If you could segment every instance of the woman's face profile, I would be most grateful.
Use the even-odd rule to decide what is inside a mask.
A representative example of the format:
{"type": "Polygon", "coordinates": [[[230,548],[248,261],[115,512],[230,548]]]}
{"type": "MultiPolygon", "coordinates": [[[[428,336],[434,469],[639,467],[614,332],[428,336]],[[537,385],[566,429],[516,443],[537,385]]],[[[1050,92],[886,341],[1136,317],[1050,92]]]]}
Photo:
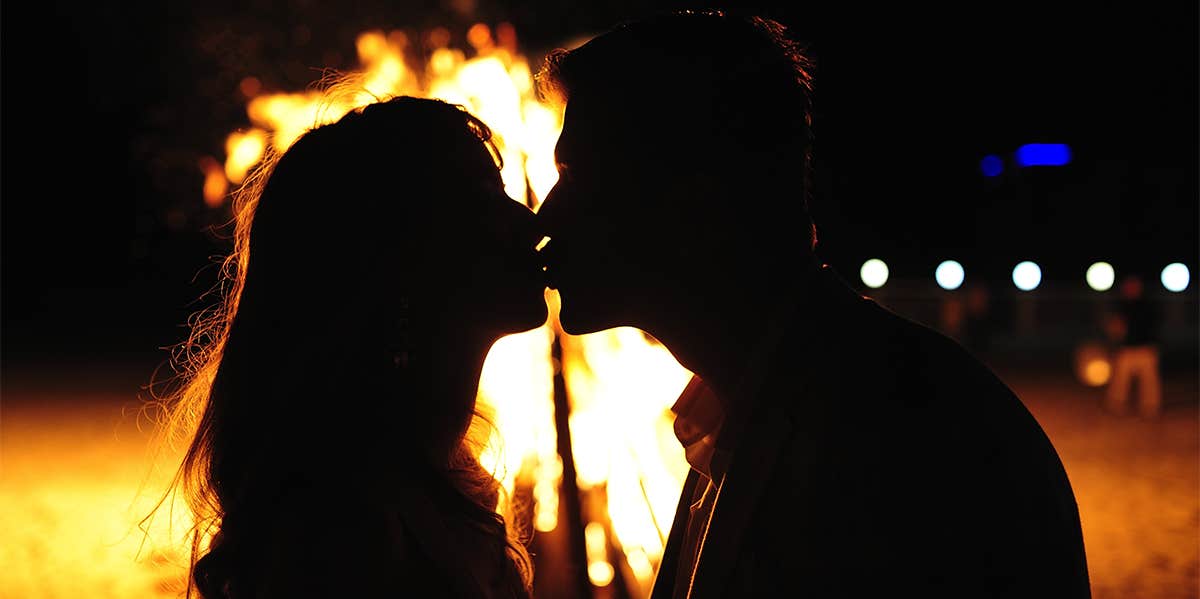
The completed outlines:
{"type": "MultiPolygon", "coordinates": [[[[263,273],[277,268],[266,264],[282,265],[282,273],[272,277],[287,289],[303,288],[306,297],[327,293],[332,301],[351,306],[381,303],[388,319],[409,318],[422,322],[437,338],[462,335],[495,337],[537,328],[547,320],[544,275],[536,247],[542,237],[531,211],[505,194],[500,171],[487,144],[468,128],[466,118],[434,105],[392,103],[371,107],[347,120],[316,131],[297,142],[279,164],[256,215],[250,261],[263,273]],[[305,270],[351,278],[343,293],[313,283],[305,270]],[[400,316],[404,302],[412,306],[411,313],[400,316]]],[[[365,322],[373,317],[361,314],[349,317],[365,322]]]]}
{"type": "Polygon", "coordinates": [[[441,186],[434,189],[429,221],[423,224],[428,242],[422,253],[427,260],[426,267],[435,287],[440,289],[446,307],[488,331],[500,334],[516,333],[541,326],[547,319],[544,274],[536,248],[542,237],[531,210],[506,195],[499,171],[481,143],[481,159],[464,165],[459,176],[446,177],[441,186]]]}

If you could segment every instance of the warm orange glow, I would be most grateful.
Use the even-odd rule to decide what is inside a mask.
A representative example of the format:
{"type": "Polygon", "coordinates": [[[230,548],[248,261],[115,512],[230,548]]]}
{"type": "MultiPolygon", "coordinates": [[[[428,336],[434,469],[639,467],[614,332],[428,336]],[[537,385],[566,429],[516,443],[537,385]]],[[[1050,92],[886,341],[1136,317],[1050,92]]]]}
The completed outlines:
{"type": "Polygon", "coordinates": [[[251,129],[244,132],[235,132],[229,135],[226,144],[226,150],[228,157],[225,164],[225,173],[231,183],[240,184],[244,179],[250,169],[261,160],[265,151],[267,135],[265,131],[258,129],[251,129]]]}
{"type": "Polygon", "coordinates": [[[1086,342],[1076,348],[1074,356],[1076,376],[1084,385],[1095,387],[1103,386],[1108,383],[1112,375],[1112,364],[1109,355],[1104,346],[1096,342],[1086,342]]]}
{"type": "Polygon", "coordinates": [[[450,41],[451,35],[449,31],[443,27],[434,27],[428,34],[427,39],[430,47],[437,48],[442,48],[448,46],[450,41]]]}
{"type": "Polygon", "coordinates": [[[491,50],[493,43],[490,29],[486,24],[480,23],[476,23],[467,31],[467,39],[469,44],[479,52],[487,52],[491,50]]]}
{"type": "Polygon", "coordinates": [[[224,169],[214,158],[205,156],[200,162],[200,167],[205,176],[203,194],[205,204],[210,207],[218,207],[224,202],[228,189],[228,183],[224,169]]]}
{"type": "Polygon", "coordinates": [[[585,545],[588,562],[588,573],[592,584],[598,587],[607,586],[613,580],[615,572],[613,567],[607,559],[607,550],[608,546],[607,539],[603,525],[597,522],[592,522],[585,527],[585,545]]]}
{"type": "Polygon", "coordinates": [[[369,65],[372,63],[387,50],[387,40],[384,34],[380,31],[372,31],[360,34],[356,41],[356,48],[360,62],[365,65],[369,65]]]}
{"type": "Polygon", "coordinates": [[[162,456],[161,466],[148,473],[145,460],[152,436],[129,416],[121,417],[113,399],[83,390],[56,397],[39,398],[36,404],[27,397],[5,395],[4,416],[0,420],[0,564],[0,598],[50,598],[87,597],[99,599],[180,597],[184,588],[187,558],[186,534],[193,522],[182,498],[146,524],[146,535],[137,527],[167,485],[180,454],[171,452],[162,456]]]}
{"type": "Polygon", "coordinates": [[[482,464],[491,471],[508,492],[514,491],[518,477],[531,476],[535,501],[534,526],[539,531],[553,530],[557,525],[557,487],[561,476],[562,466],[556,451],[557,439],[553,424],[553,372],[550,357],[550,349],[553,333],[548,325],[531,331],[503,338],[494,345],[486,360],[480,377],[479,400],[482,409],[489,412],[496,430],[480,457],[482,464]]]}
{"type": "Polygon", "coordinates": [[[255,77],[246,77],[239,83],[239,90],[245,97],[250,98],[256,96],[261,92],[262,86],[261,81],[255,77]]]}
{"type": "MultiPolygon", "coordinates": [[[[608,513],[616,543],[628,554],[639,552],[656,565],[661,557],[688,466],[672,428],[673,416],[669,409],[692,375],[680,366],[665,348],[636,329],[624,327],[585,336],[563,338],[564,376],[572,406],[570,425],[580,488],[604,486],[606,492],[608,513]]],[[[632,566],[639,583],[648,586],[654,573],[643,567],[632,566]]]]}
{"type": "Polygon", "coordinates": [[[655,573],[655,568],[643,548],[635,547],[625,552],[626,561],[636,578],[642,585],[646,585],[652,581],[655,573]]]}
{"type": "Polygon", "coordinates": [[[517,52],[517,38],[515,28],[511,23],[503,22],[496,26],[495,36],[499,45],[506,50],[513,53],[517,52]]]}
{"type": "Polygon", "coordinates": [[[535,501],[534,526],[537,531],[548,532],[556,529],[558,522],[558,486],[561,481],[562,469],[561,459],[556,456],[553,460],[539,462],[533,474],[535,480],[533,494],[535,501]]]}
{"type": "Polygon", "coordinates": [[[1111,376],[1111,365],[1106,359],[1093,359],[1086,364],[1084,372],[1084,380],[1086,384],[1093,386],[1101,386],[1107,383],[1111,376]]]}
{"type": "Polygon", "coordinates": [[[324,119],[319,118],[320,104],[320,96],[316,93],[305,94],[279,94],[257,97],[251,100],[246,109],[251,122],[271,131],[272,146],[278,151],[284,151],[304,132],[316,125],[334,120],[350,109],[336,111],[330,110],[324,119]]]}

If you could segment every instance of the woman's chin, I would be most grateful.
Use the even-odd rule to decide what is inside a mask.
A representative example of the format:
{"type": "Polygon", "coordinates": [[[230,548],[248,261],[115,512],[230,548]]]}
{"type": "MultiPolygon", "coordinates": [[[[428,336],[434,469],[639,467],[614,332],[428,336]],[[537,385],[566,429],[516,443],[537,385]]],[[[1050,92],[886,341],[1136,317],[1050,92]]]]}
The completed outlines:
{"type": "Polygon", "coordinates": [[[623,326],[633,326],[613,311],[612,307],[616,303],[600,298],[598,294],[560,289],[562,304],[559,314],[559,320],[564,332],[570,335],[584,335],[623,326]]]}
{"type": "Polygon", "coordinates": [[[539,328],[547,322],[548,312],[543,293],[540,289],[535,298],[528,298],[519,302],[514,302],[506,311],[506,317],[501,327],[504,335],[520,333],[539,328]]]}

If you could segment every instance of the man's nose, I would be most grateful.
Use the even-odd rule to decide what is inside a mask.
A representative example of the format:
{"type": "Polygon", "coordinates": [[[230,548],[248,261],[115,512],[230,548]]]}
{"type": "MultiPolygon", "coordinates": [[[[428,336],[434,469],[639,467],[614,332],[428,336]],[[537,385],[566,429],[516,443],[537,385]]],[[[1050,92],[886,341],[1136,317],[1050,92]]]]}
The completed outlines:
{"type": "Polygon", "coordinates": [[[540,230],[547,236],[553,239],[556,233],[560,232],[563,222],[563,203],[562,198],[564,185],[557,183],[550,191],[536,212],[536,217],[540,230]]]}

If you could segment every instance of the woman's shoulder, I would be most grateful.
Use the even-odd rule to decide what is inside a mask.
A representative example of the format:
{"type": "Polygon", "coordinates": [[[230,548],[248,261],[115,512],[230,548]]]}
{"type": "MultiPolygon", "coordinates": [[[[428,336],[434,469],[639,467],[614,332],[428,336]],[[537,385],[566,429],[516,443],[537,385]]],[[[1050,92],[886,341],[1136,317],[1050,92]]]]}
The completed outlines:
{"type": "Polygon", "coordinates": [[[197,564],[196,579],[204,597],[232,599],[274,597],[347,597],[446,596],[477,597],[509,596],[509,590],[521,588],[520,579],[507,580],[514,568],[506,556],[503,527],[482,529],[477,521],[461,517],[462,511],[438,485],[415,484],[371,490],[349,479],[340,482],[296,479],[276,486],[274,493],[258,493],[255,506],[227,516],[209,554],[197,564]]]}
{"type": "Polygon", "coordinates": [[[386,509],[382,502],[354,491],[315,484],[290,484],[269,502],[264,502],[255,512],[236,515],[236,530],[225,526],[206,558],[206,568],[196,570],[208,578],[206,586],[226,589],[222,596],[238,599],[245,597],[394,597],[402,590],[435,583],[425,583],[432,571],[420,552],[414,550],[410,536],[394,511],[386,509]]]}

